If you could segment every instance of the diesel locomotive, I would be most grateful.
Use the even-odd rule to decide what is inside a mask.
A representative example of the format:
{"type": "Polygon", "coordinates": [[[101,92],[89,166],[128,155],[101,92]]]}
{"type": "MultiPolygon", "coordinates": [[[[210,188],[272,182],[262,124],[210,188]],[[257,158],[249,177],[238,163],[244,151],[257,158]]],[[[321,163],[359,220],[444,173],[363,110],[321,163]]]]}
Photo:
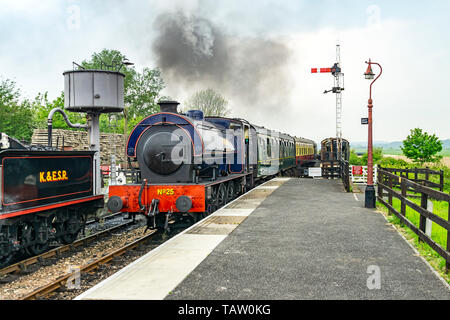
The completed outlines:
{"type": "Polygon", "coordinates": [[[50,242],[56,240],[66,244],[74,241],[82,227],[87,215],[95,212],[98,208],[103,206],[103,195],[95,195],[93,190],[94,174],[93,156],[94,152],[88,151],[61,151],[27,146],[12,138],[0,132],[0,267],[8,264],[15,253],[20,251],[26,254],[37,255],[47,250],[50,242]]]}
{"type": "Polygon", "coordinates": [[[136,172],[137,179],[131,184],[109,186],[108,209],[112,212],[140,213],[146,215],[149,228],[169,229],[169,221],[191,220],[195,222],[209,214],[252,187],[260,181],[276,175],[285,175],[294,176],[303,175],[306,167],[316,165],[317,145],[311,140],[292,136],[252,124],[243,119],[219,117],[204,117],[202,111],[192,110],[184,114],[177,112],[178,102],[172,101],[160,102],[161,112],[149,116],[136,125],[130,134],[126,148],[129,164],[136,172]]]}

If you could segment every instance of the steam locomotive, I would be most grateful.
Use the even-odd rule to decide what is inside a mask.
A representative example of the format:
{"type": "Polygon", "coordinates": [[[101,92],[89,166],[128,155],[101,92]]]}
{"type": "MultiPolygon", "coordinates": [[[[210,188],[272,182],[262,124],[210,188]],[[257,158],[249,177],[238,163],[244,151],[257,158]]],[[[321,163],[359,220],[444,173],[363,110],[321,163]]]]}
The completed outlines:
{"type": "Polygon", "coordinates": [[[28,146],[4,134],[0,133],[0,256],[0,267],[7,265],[16,251],[32,255],[36,255],[46,251],[51,241],[56,240],[66,244],[74,241],[82,227],[87,215],[95,212],[99,207],[103,207],[103,195],[95,195],[93,191],[93,170],[97,170],[93,166],[93,151],[59,151],[42,147],[40,148],[28,146]]]}
{"type": "Polygon", "coordinates": [[[169,221],[179,222],[186,219],[195,222],[209,214],[252,187],[260,181],[276,175],[300,176],[304,174],[305,168],[317,165],[317,146],[312,140],[295,137],[254,125],[243,119],[219,117],[204,117],[202,111],[192,110],[183,115],[177,112],[178,101],[160,101],[161,112],[149,116],[136,125],[129,137],[126,148],[129,164],[136,172],[137,179],[131,184],[109,186],[108,209],[112,212],[143,213],[147,218],[148,228],[169,229],[169,221]]]}

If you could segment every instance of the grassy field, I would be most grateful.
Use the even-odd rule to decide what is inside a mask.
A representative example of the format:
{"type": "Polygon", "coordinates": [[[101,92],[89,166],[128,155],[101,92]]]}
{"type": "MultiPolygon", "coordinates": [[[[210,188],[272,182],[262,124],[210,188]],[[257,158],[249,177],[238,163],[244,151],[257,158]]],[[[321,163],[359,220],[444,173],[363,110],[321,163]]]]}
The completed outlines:
{"type": "MultiPolygon", "coordinates": [[[[421,242],[416,234],[406,226],[402,224],[399,218],[392,214],[388,215],[388,209],[378,202],[377,203],[377,208],[386,216],[388,221],[394,225],[419,252],[440,274],[450,285],[450,275],[445,273],[445,259],[443,258],[424,242],[421,242]]],[[[432,229],[431,238],[445,249],[447,244],[447,231],[432,221],[432,229]]],[[[440,201],[433,200],[433,213],[448,221],[448,214],[449,210],[448,203],[440,201]]],[[[419,224],[420,214],[407,206],[406,207],[406,218],[419,228],[419,224]]],[[[393,198],[393,207],[400,212],[400,206],[401,204],[399,199],[393,198]]],[[[409,199],[419,205],[420,205],[420,199],[411,198],[409,199]]]]}
{"type": "MultiPolygon", "coordinates": [[[[390,153],[383,153],[383,156],[386,157],[392,157],[397,159],[401,159],[411,163],[413,162],[405,156],[400,154],[401,155],[397,155],[390,153]]],[[[450,157],[446,157],[444,156],[441,161],[441,165],[442,164],[450,168],[450,157]]]]}
{"type": "MultiPolygon", "coordinates": [[[[383,148],[383,154],[386,155],[403,155],[402,150],[400,149],[391,149],[383,148]]],[[[445,157],[450,157],[450,149],[444,149],[437,155],[441,155],[445,157]]],[[[354,148],[355,152],[360,153],[366,153],[367,151],[367,149],[358,148],[354,148]]]]}

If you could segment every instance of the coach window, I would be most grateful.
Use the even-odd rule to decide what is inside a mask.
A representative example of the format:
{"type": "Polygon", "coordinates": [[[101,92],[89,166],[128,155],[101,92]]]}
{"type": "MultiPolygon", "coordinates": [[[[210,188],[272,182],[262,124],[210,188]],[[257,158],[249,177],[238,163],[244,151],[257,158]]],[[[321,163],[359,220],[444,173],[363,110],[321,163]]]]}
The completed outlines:
{"type": "Polygon", "coordinates": [[[267,138],[266,142],[267,144],[267,156],[270,157],[271,157],[271,147],[270,138],[267,138]]]}

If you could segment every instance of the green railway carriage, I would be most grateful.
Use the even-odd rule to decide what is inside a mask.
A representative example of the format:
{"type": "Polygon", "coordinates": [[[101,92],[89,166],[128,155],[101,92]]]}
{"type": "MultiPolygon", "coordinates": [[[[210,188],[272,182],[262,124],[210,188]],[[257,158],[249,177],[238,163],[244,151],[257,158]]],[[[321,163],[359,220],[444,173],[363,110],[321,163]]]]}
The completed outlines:
{"type": "Polygon", "coordinates": [[[303,174],[302,168],[314,165],[315,157],[317,150],[317,146],[312,140],[290,136],[290,135],[267,129],[263,127],[254,126],[256,130],[257,144],[257,172],[256,177],[260,178],[279,174],[284,175],[290,175],[294,176],[303,174]]]}

